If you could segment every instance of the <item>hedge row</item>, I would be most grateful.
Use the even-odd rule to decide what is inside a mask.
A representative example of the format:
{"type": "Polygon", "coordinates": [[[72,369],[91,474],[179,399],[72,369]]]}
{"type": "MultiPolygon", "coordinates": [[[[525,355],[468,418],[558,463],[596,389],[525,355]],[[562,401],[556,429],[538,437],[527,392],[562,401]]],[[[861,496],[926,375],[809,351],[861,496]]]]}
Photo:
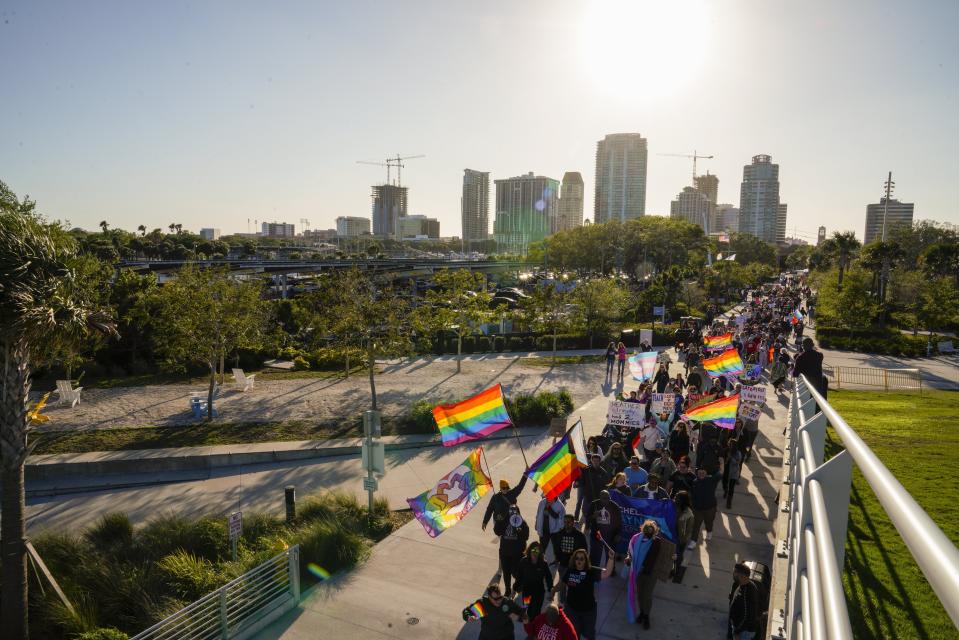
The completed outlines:
{"type": "Polygon", "coordinates": [[[923,336],[914,336],[906,335],[896,331],[866,330],[856,330],[852,331],[837,328],[816,326],[816,337],[821,347],[865,353],[906,357],[921,357],[926,355],[927,345],[927,338],[923,336]]]}
{"type": "MultiPolygon", "coordinates": [[[[522,394],[506,399],[507,409],[516,426],[548,426],[552,418],[569,416],[573,409],[573,398],[566,388],[556,392],[548,391],[531,394],[522,394]]],[[[436,433],[436,428],[432,410],[437,402],[423,399],[414,403],[404,421],[396,425],[396,432],[403,434],[421,434],[436,433]]]]}

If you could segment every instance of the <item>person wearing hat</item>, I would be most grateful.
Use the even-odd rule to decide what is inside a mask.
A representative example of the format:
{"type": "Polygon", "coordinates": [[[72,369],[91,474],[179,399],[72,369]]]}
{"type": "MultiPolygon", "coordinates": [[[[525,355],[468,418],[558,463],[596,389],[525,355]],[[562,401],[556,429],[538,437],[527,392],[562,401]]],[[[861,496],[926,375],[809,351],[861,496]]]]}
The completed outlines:
{"type": "Polygon", "coordinates": [[[505,586],[505,594],[507,598],[511,598],[513,591],[513,578],[519,581],[520,564],[530,533],[529,526],[522,517],[518,505],[509,506],[509,513],[506,526],[500,538],[499,551],[499,558],[505,586]]]}
{"type": "Polygon", "coordinates": [[[498,536],[502,536],[507,524],[510,506],[515,505],[518,496],[524,488],[528,478],[525,472],[515,489],[511,489],[508,480],[500,479],[499,485],[500,491],[492,496],[486,510],[482,523],[482,529],[485,531],[491,517],[494,523],[494,533],[498,536]]]}

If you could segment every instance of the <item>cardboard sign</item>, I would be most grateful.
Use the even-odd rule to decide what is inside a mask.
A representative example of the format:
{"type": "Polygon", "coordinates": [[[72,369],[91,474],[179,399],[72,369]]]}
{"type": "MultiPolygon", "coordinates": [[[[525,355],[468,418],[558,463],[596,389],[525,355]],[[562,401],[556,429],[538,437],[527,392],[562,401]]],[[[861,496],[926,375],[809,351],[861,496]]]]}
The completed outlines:
{"type": "Polygon", "coordinates": [[[755,403],[761,405],[766,404],[766,386],[749,386],[743,385],[740,390],[741,398],[743,401],[755,403]]]}
{"type": "Polygon", "coordinates": [[[618,426],[638,427],[643,426],[644,422],[645,412],[643,405],[638,403],[621,401],[610,401],[608,405],[607,418],[607,424],[618,426]]]}
{"type": "Polygon", "coordinates": [[[550,424],[548,435],[555,438],[559,438],[565,435],[567,428],[567,418],[557,417],[559,418],[552,418],[550,424]]]}
{"type": "Polygon", "coordinates": [[[761,407],[743,402],[740,405],[738,413],[742,418],[753,420],[758,420],[762,413],[761,407]]]}
{"type": "Polygon", "coordinates": [[[675,394],[671,393],[655,393],[651,395],[650,405],[651,404],[651,412],[657,414],[662,413],[670,413],[673,411],[675,404],[675,394]]]}

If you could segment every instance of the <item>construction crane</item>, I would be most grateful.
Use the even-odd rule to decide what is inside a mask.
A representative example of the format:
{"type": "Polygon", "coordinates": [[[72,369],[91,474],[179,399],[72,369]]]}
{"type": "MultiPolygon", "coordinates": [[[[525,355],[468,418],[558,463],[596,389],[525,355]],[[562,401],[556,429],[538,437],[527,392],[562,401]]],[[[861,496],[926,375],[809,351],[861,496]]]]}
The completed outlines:
{"type": "Polygon", "coordinates": [[[696,166],[698,159],[713,159],[714,155],[700,155],[694,150],[693,154],[664,153],[660,153],[656,155],[664,156],[691,158],[693,162],[692,171],[693,180],[692,184],[695,188],[695,179],[697,175],[696,166]]]}
{"type": "Polygon", "coordinates": [[[387,167],[387,175],[386,184],[391,184],[390,180],[391,168],[396,167],[397,179],[396,186],[401,186],[401,169],[405,167],[403,161],[411,159],[422,158],[427,157],[422,154],[402,157],[398,153],[396,157],[388,157],[385,162],[369,161],[358,161],[356,163],[387,167]]]}

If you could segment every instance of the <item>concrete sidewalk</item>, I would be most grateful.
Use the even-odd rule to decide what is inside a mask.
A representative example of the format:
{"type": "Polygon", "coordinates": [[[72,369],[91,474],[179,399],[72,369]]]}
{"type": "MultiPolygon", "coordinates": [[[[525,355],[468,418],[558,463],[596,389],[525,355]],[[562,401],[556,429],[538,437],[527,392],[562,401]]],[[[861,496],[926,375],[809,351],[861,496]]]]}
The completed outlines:
{"type": "MultiPolygon", "coordinates": [[[[378,545],[369,561],[351,572],[310,589],[299,606],[256,637],[287,640],[323,637],[360,639],[389,638],[477,638],[480,624],[462,622],[460,610],[481,595],[486,584],[497,578],[497,541],[491,532],[482,532],[480,525],[488,497],[461,523],[432,540],[415,519],[378,545]]],[[[645,637],[708,640],[725,638],[726,609],[733,565],[740,560],[756,560],[770,565],[773,556],[776,491],[782,463],[783,428],[786,412],[786,398],[771,393],[752,461],[743,467],[743,480],[730,510],[720,507],[712,539],[686,554],[688,568],[682,584],[658,583],[651,617],[653,630],[646,632],[626,620],[625,580],[615,575],[597,586],[599,640],[608,640],[645,637]]],[[[505,441],[488,455],[495,482],[504,477],[514,484],[525,468],[521,453],[505,441]]],[[[599,432],[604,424],[608,395],[598,395],[574,411],[572,418],[582,417],[588,435],[599,432]]],[[[518,500],[523,513],[531,520],[540,496],[527,489],[518,500]]],[[[531,459],[548,444],[544,437],[529,447],[531,459]]],[[[517,637],[526,637],[518,624],[517,637]]],[[[472,448],[463,446],[463,456],[472,448]]]]}

